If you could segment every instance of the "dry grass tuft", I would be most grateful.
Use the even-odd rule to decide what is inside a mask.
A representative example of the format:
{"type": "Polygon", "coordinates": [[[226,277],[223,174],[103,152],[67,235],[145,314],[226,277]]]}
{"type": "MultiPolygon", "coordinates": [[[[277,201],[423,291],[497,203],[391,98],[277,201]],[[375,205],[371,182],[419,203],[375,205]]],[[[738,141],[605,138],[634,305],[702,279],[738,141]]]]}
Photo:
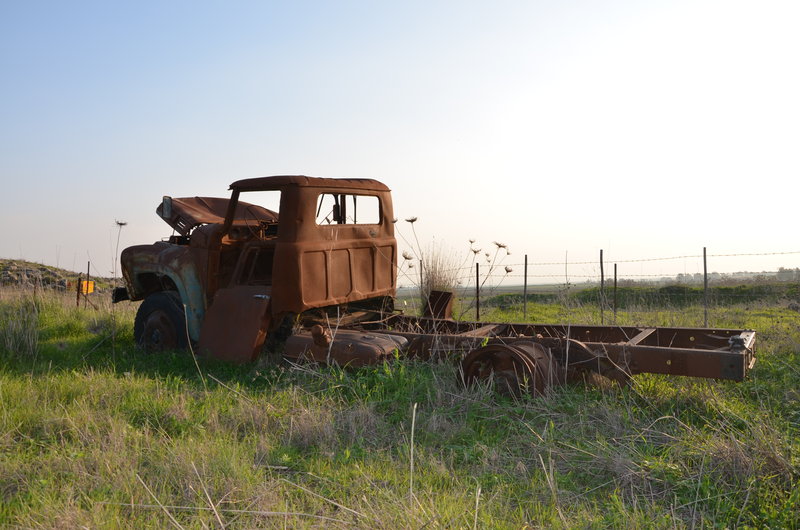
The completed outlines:
{"type": "Polygon", "coordinates": [[[719,480],[732,485],[746,483],[750,480],[775,480],[784,485],[793,484],[795,470],[790,457],[788,444],[770,427],[762,422],[749,424],[750,432],[741,434],[721,433],[712,437],[707,443],[708,460],[706,466],[719,480]]]}
{"type": "Polygon", "coordinates": [[[328,452],[335,446],[336,436],[335,416],[333,412],[325,408],[314,409],[308,408],[303,408],[294,411],[282,421],[281,430],[281,438],[282,442],[304,451],[312,449],[317,449],[324,452],[328,452]]]}
{"type": "Polygon", "coordinates": [[[376,412],[374,404],[358,403],[349,408],[337,411],[335,415],[336,431],[346,445],[365,444],[374,447],[382,447],[386,441],[383,436],[389,431],[385,418],[376,412]]]}
{"type": "Polygon", "coordinates": [[[630,427],[627,423],[621,409],[603,401],[589,406],[586,412],[586,417],[587,421],[592,428],[610,438],[620,438],[630,433],[630,427]]]}
{"type": "Polygon", "coordinates": [[[234,432],[239,440],[251,435],[259,436],[264,433],[270,433],[279,426],[278,421],[267,403],[246,399],[236,399],[228,410],[212,410],[208,422],[208,429],[215,433],[222,434],[234,432]]]}
{"type": "Polygon", "coordinates": [[[13,300],[0,304],[0,346],[6,353],[28,356],[33,356],[38,352],[39,338],[39,309],[36,301],[33,297],[21,296],[13,300]]]}
{"type": "Polygon", "coordinates": [[[451,438],[463,429],[462,423],[454,421],[452,415],[440,411],[434,410],[423,418],[420,427],[421,431],[446,439],[451,438]]]}
{"type": "Polygon", "coordinates": [[[608,472],[620,489],[632,498],[647,491],[651,485],[652,481],[648,475],[637,463],[643,460],[639,457],[633,458],[630,453],[622,448],[621,448],[603,456],[599,461],[608,472]]]}
{"type": "Polygon", "coordinates": [[[4,503],[11,503],[18,495],[22,495],[28,490],[29,484],[29,480],[28,473],[23,469],[18,466],[7,463],[0,463],[0,500],[4,503]]]}
{"type": "Polygon", "coordinates": [[[460,265],[459,259],[454,252],[443,247],[442,244],[431,243],[422,253],[423,267],[421,291],[423,302],[427,300],[432,290],[449,291],[455,291],[459,281],[460,265]]]}

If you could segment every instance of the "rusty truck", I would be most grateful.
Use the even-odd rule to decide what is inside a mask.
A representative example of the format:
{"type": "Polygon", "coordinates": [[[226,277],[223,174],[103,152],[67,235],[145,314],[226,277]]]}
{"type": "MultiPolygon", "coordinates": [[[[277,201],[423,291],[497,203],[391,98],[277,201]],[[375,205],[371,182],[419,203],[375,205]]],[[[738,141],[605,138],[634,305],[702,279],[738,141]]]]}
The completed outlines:
{"type": "Polygon", "coordinates": [[[420,316],[406,315],[394,308],[397,285],[397,246],[390,188],[377,180],[286,176],[272,176],[240,180],[230,184],[230,198],[205,197],[163,198],[155,211],[174,231],[166,240],[125,248],[120,259],[125,286],[114,290],[113,302],[141,300],[133,326],[136,343],[147,351],[190,349],[195,355],[240,363],[252,362],[265,350],[278,350],[288,360],[304,359],[353,366],[372,364],[398,356],[449,357],[460,363],[459,375],[467,384],[491,379],[502,392],[543,394],[551,386],[586,374],[625,384],[635,373],[656,373],[742,381],[755,362],[755,334],[754,330],[475,322],[452,319],[452,293],[433,292],[420,316]]]}

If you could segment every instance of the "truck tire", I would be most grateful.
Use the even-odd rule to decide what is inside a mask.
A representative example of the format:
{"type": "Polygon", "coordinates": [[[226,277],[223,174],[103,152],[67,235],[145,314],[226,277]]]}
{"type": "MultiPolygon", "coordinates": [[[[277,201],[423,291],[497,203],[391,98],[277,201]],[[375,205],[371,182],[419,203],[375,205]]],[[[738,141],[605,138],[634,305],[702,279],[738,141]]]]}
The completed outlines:
{"type": "Polygon", "coordinates": [[[137,345],[142,349],[149,352],[158,352],[168,350],[184,350],[188,346],[184,309],[179,294],[174,291],[163,291],[150,294],[142,303],[137,312],[134,324],[134,337],[137,345]]]}

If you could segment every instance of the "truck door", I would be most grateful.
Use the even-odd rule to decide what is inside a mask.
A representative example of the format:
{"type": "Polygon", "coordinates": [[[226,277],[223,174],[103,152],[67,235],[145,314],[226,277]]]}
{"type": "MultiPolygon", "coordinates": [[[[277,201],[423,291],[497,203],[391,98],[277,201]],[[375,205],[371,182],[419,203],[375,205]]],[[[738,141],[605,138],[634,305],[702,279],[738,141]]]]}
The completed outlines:
{"type": "Polygon", "coordinates": [[[200,334],[199,349],[201,354],[216,359],[239,363],[245,363],[255,360],[264,344],[271,324],[270,308],[272,283],[272,269],[274,258],[274,243],[265,244],[261,243],[248,246],[243,251],[230,285],[217,290],[212,303],[206,313],[200,334]]]}

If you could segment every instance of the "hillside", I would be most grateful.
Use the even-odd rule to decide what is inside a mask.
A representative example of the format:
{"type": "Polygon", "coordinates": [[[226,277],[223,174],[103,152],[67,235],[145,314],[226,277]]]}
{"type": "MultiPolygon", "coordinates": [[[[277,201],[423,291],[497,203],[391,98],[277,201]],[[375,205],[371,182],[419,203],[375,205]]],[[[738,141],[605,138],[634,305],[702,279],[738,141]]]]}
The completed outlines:
{"type": "MultiPolygon", "coordinates": [[[[85,272],[79,273],[60,268],[33,262],[22,260],[0,258],[0,285],[7,286],[39,286],[65,289],[69,283],[74,282],[81,273],[85,279],[85,272]]],[[[95,280],[97,289],[104,289],[112,286],[114,282],[113,278],[91,276],[90,280],[95,280]]]]}

